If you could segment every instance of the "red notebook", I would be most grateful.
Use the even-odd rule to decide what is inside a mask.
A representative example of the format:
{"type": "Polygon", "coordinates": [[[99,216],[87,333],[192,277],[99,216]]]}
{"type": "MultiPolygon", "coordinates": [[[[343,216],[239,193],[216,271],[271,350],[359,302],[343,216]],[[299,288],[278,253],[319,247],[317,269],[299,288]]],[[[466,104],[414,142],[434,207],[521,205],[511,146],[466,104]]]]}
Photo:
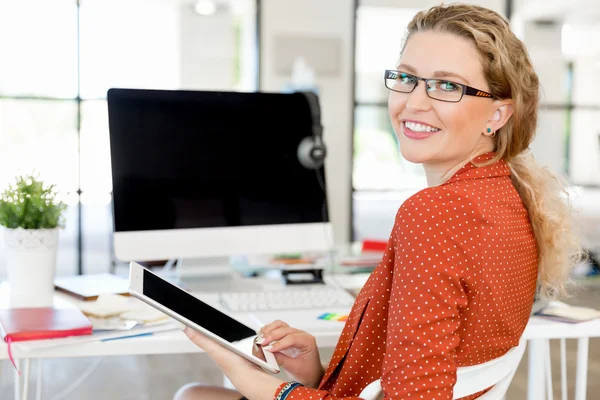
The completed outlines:
{"type": "Polygon", "coordinates": [[[11,346],[12,342],[46,339],[60,338],[92,334],[92,324],[82,312],[75,308],[64,309],[50,308],[16,308],[0,310],[0,333],[4,341],[8,343],[8,347],[9,355],[14,364],[12,357],[11,346]]]}

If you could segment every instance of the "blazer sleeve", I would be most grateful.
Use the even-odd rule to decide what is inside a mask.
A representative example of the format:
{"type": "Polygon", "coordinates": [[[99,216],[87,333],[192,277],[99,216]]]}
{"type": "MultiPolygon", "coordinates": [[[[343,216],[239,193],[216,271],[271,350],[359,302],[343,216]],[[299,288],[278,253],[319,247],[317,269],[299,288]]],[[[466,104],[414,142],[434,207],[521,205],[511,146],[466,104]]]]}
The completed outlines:
{"type": "Polygon", "coordinates": [[[421,191],[403,204],[397,215],[393,233],[395,240],[395,258],[387,330],[386,350],[383,363],[381,384],[386,399],[421,399],[452,400],[456,376],[455,351],[460,342],[459,333],[461,308],[467,307],[467,298],[463,282],[464,274],[478,252],[480,226],[482,222],[477,207],[464,198],[442,186],[421,191]]]}

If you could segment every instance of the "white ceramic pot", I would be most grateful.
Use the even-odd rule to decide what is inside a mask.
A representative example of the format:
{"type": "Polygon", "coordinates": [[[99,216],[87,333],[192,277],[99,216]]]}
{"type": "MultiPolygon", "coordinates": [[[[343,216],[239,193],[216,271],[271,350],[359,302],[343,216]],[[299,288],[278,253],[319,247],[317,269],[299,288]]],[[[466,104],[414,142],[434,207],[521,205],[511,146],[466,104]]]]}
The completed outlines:
{"type": "Polygon", "coordinates": [[[10,289],[10,304],[11,308],[24,307],[48,307],[53,305],[54,280],[58,242],[58,229],[3,229],[7,270],[7,276],[10,289]]]}

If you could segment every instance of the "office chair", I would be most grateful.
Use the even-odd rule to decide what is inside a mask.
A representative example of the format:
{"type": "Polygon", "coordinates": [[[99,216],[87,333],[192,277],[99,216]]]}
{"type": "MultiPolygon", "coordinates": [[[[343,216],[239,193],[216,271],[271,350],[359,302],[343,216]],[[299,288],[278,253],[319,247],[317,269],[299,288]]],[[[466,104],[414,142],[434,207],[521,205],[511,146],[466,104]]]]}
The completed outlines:
{"type": "MultiPolygon", "coordinates": [[[[466,367],[459,367],[457,371],[457,381],[454,387],[453,394],[453,399],[459,399],[477,393],[491,387],[493,388],[478,398],[481,400],[502,400],[506,393],[515,373],[524,353],[526,346],[526,340],[521,338],[519,345],[511,349],[504,355],[498,358],[482,364],[466,367]]],[[[358,397],[367,400],[375,400],[382,394],[382,390],[379,379],[366,386],[358,397]]]]}

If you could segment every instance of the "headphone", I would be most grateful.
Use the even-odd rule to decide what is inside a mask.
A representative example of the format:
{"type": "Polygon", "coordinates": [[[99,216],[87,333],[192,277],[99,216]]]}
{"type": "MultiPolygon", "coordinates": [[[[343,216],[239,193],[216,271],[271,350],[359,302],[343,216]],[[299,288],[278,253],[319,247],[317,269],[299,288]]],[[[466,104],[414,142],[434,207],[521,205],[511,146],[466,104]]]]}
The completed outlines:
{"type": "Polygon", "coordinates": [[[305,137],[298,146],[297,154],[299,161],[305,168],[317,170],[323,166],[327,151],[322,139],[323,129],[320,119],[320,109],[318,97],[314,92],[302,92],[308,103],[311,112],[312,122],[312,136],[305,137]]]}

